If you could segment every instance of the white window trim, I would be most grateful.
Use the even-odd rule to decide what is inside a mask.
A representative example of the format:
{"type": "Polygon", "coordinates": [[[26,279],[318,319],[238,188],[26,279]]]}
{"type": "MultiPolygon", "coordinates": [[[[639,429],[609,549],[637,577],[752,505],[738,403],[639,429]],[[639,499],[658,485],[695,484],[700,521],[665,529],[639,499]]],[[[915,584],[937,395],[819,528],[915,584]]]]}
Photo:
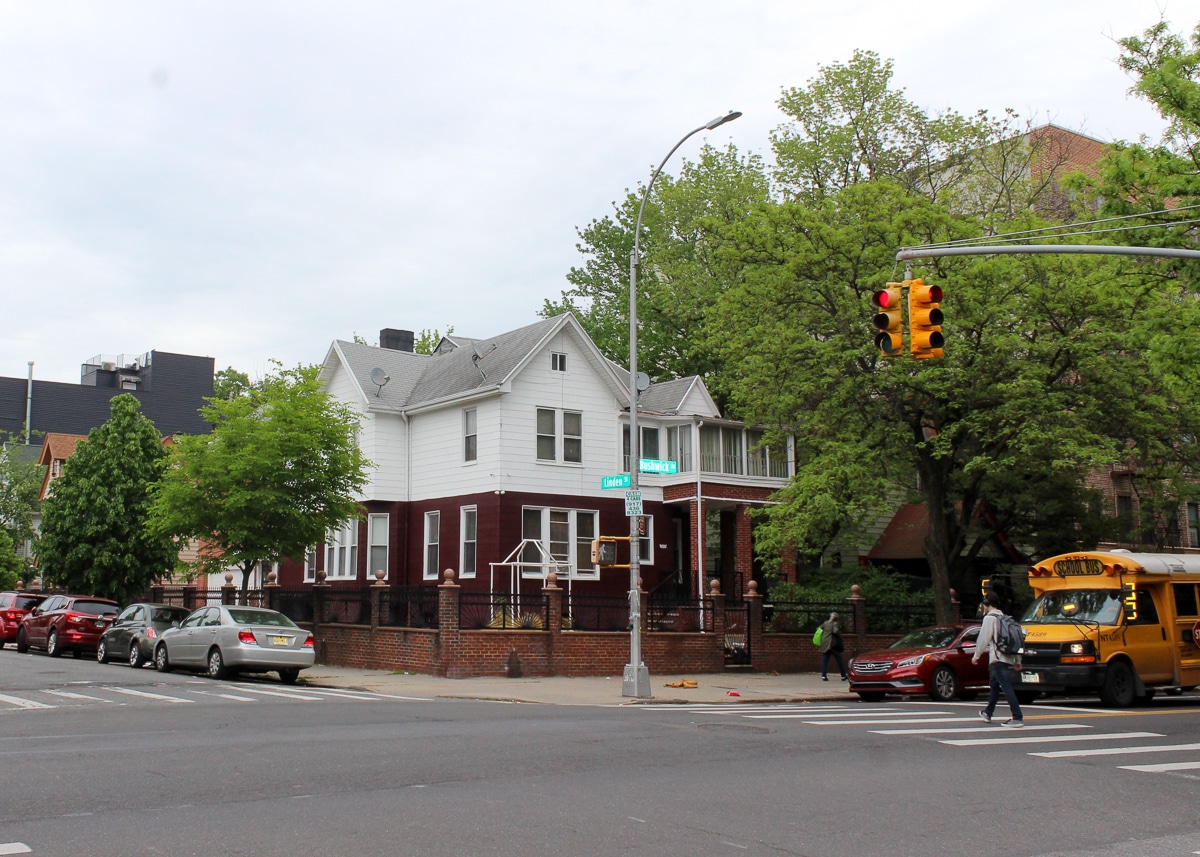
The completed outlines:
{"type": "Polygon", "coordinates": [[[645,524],[646,531],[646,535],[639,537],[639,547],[641,543],[647,543],[647,549],[646,556],[638,561],[640,565],[654,565],[655,546],[654,539],[654,517],[649,515],[643,515],[640,520],[645,524]]]}
{"type": "MultiPolygon", "coordinates": [[[[579,538],[578,531],[578,519],[580,515],[588,515],[594,519],[593,533],[599,536],[599,511],[591,509],[574,509],[559,507],[523,506],[522,512],[535,509],[541,513],[541,536],[539,540],[546,553],[550,555],[550,517],[552,512],[567,512],[569,516],[569,531],[568,536],[569,552],[567,560],[571,565],[568,572],[570,579],[585,580],[595,580],[600,578],[600,566],[589,564],[581,568],[576,565],[579,538]]],[[[521,567],[521,578],[532,579],[541,579],[545,573],[542,568],[529,568],[521,567]]],[[[522,539],[527,538],[522,530],[522,539]]]]}
{"type": "Polygon", "coordinates": [[[431,511],[424,514],[423,561],[423,580],[437,580],[439,572],[438,567],[430,568],[429,555],[429,548],[435,544],[438,546],[438,566],[441,562],[440,537],[440,511],[431,511]],[[431,535],[435,537],[436,541],[431,541],[431,535]]]}
{"type": "Polygon", "coordinates": [[[537,406],[535,410],[534,438],[535,442],[534,459],[537,464],[544,465],[554,465],[572,467],[584,467],[584,412],[576,409],[568,409],[537,406]],[[537,425],[537,414],[541,411],[548,411],[553,413],[555,422],[554,431],[554,459],[538,457],[537,440],[541,437],[551,436],[539,431],[537,425]],[[568,437],[572,439],[578,438],[580,449],[579,461],[567,461],[565,455],[565,442],[568,437]],[[565,430],[566,418],[568,414],[579,416],[580,434],[567,436],[565,430]]]}
{"type": "Polygon", "coordinates": [[[335,579],[344,580],[357,578],[358,519],[354,519],[335,530],[328,531],[327,536],[325,570],[327,579],[335,579]]]}
{"type": "Polygon", "coordinates": [[[478,567],[478,510],[476,505],[460,507],[459,572],[459,579],[468,579],[477,577],[478,567]],[[475,538],[469,542],[475,546],[475,567],[469,570],[466,568],[465,557],[465,549],[468,542],[466,535],[467,530],[466,520],[468,513],[474,513],[475,519],[475,538]]]}
{"type": "Polygon", "coordinates": [[[367,550],[367,578],[369,583],[376,581],[375,573],[380,566],[384,572],[383,580],[388,580],[390,575],[390,515],[386,513],[374,513],[368,515],[367,530],[368,545],[367,550]],[[383,522],[383,542],[379,543],[375,541],[375,523],[380,520],[383,522]],[[381,566],[373,561],[374,549],[383,547],[384,558],[381,566]]]}
{"type": "Polygon", "coordinates": [[[463,464],[476,464],[479,459],[478,408],[468,408],[463,410],[463,464]],[[467,456],[467,440],[474,436],[475,444],[473,459],[467,456]],[[474,416],[474,432],[469,432],[469,414],[474,416]]]}

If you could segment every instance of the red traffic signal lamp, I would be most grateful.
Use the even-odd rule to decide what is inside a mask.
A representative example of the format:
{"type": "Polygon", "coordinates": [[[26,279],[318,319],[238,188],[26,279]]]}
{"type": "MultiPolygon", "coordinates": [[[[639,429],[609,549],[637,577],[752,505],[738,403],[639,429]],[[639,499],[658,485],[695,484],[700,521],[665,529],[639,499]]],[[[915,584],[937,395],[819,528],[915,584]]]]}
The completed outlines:
{"type": "Polygon", "coordinates": [[[885,288],[873,292],[872,305],[878,310],[871,321],[877,330],[874,340],[875,345],[884,356],[895,356],[901,352],[903,345],[903,333],[902,284],[891,282],[885,288]]]}
{"type": "Polygon", "coordinates": [[[910,353],[917,359],[939,358],[943,356],[944,337],[942,330],[944,315],[940,307],[943,296],[942,287],[925,284],[921,278],[910,281],[909,298],[910,353]]]}

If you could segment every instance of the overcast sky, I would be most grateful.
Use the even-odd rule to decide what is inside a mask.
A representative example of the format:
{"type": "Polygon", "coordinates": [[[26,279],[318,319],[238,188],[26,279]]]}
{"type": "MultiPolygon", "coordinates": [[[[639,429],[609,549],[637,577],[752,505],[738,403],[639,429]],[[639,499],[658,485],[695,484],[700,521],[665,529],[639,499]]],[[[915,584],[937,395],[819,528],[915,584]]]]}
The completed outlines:
{"type": "MultiPolygon", "coordinates": [[[[331,341],[359,334],[374,344],[380,328],[435,329],[483,338],[534,322],[544,299],[559,297],[569,268],[580,263],[575,229],[604,214],[650,172],[683,134],[731,108],[745,116],[708,134],[709,142],[769,154],[768,133],[784,121],[776,105],[781,89],[806,85],[822,65],[847,62],[856,48],[895,59],[895,85],[929,111],[1014,110],[1108,140],[1159,134],[1163,123],[1150,107],[1126,94],[1131,82],[1117,67],[1114,39],[1138,33],[1165,16],[1179,33],[1195,27],[1197,6],[1177,0],[923,0],[919,3],[840,0],[644,0],[640,2],[340,2],[0,0],[0,375],[25,377],[29,360],[38,379],[78,382],[80,363],[98,354],[134,356],[153,349],[215,357],[216,363],[261,376],[272,357],[288,365],[322,361],[331,341]]],[[[700,134],[681,147],[666,171],[699,152],[700,134]]]]}

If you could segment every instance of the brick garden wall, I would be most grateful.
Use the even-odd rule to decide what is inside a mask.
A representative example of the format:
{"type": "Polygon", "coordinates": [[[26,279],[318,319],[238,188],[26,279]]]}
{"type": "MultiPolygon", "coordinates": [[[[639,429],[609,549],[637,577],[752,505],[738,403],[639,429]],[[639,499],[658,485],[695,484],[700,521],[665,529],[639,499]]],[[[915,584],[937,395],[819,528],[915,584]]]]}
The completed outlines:
{"type": "MultiPolygon", "coordinates": [[[[550,604],[548,628],[541,630],[462,630],[459,626],[459,588],[449,572],[446,583],[439,586],[438,629],[404,628],[379,625],[379,597],[373,597],[370,625],[357,625],[314,622],[318,662],[356,668],[414,672],[457,678],[480,676],[621,676],[630,654],[630,636],[627,632],[562,630],[563,591],[551,581],[544,591],[550,604]]],[[[653,674],[710,674],[725,671],[725,598],[715,590],[707,597],[712,611],[711,632],[660,632],[643,630],[641,641],[643,661],[653,674]]],[[[819,670],[820,654],[809,633],[767,633],[763,630],[761,598],[752,586],[746,596],[752,663],[738,668],[761,672],[809,672],[819,670]]],[[[897,635],[847,633],[845,657],[891,644],[897,635]]],[[[855,597],[848,600],[846,610],[855,615],[854,628],[865,628],[865,600],[855,597]]],[[[320,585],[314,588],[315,616],[322,617],[320,585]]],[[[372,587],[374,596],[384,587],[372,587]]]]}

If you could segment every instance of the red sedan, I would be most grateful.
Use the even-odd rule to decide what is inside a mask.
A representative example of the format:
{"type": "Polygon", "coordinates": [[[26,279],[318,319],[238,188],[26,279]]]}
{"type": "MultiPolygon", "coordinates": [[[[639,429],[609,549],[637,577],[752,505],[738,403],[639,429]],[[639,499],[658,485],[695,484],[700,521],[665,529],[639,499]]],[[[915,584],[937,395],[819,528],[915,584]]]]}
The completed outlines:
{"type": "Polygon", "coordinates": [[[854,656],[848,667],[849,689],[866,702],[882,701],[886,694],[927,694],[936,701],[943,702],[956,698],[971,700],[989,685],[988,658],[981,658],[978,664],[971,664],[980,625],[969,625],[928,627],[910,632],[885,649],[854,656]]]}

